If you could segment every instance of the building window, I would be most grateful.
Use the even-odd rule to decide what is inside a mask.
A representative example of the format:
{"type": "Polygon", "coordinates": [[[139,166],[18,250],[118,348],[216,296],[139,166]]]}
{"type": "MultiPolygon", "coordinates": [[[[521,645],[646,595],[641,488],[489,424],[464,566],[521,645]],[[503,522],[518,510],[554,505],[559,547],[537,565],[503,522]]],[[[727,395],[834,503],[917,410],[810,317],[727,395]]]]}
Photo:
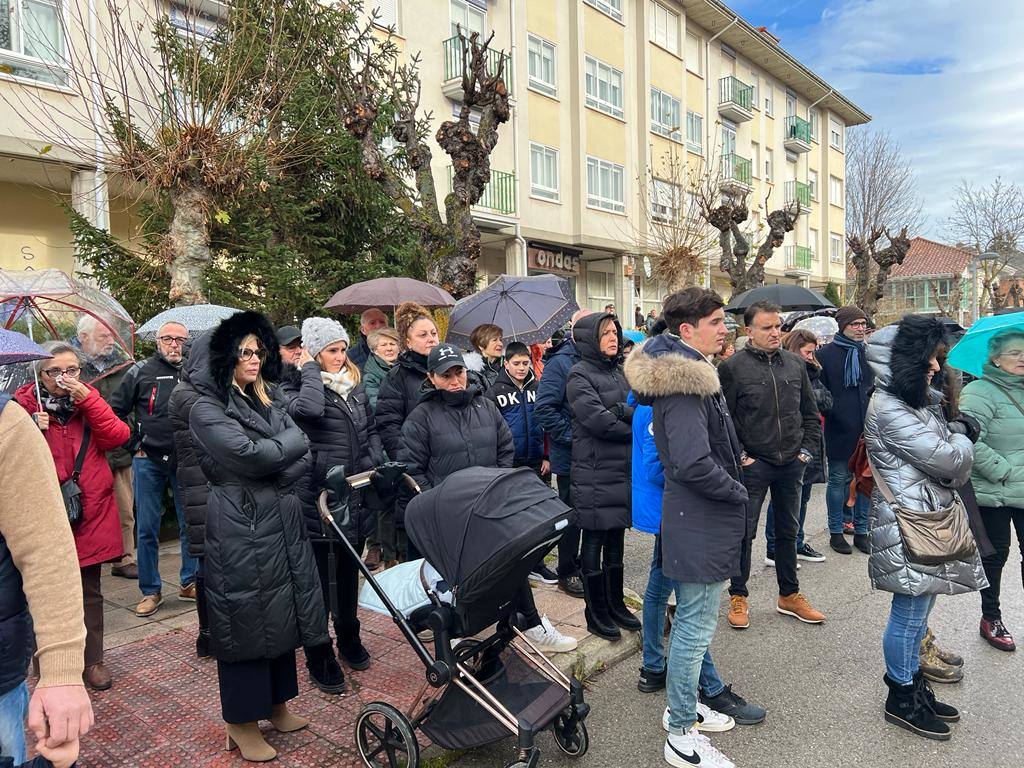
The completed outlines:
{"type": "Polygon", "coordinates": [[[844,128],[842,124],[830,118],[829,124],[830,130],[830,146],[835,149],[842,151],[844,146],[844,128]]]}
{"type": "Polygon", "coordinates": [[[557,95],[555,46],[548,42],[534,35],[528,35],[528,59],[529,87],[551,96],[557,95]]]}
{"type": "Polygon", "coordinates": [[[699,76],[703,76],[703,59],[701,53],[701,38],[687,31],[686,35],[685,64],[687,70],[699,76]]]}
{"type": "Polygon", "coordinates": [[[624,117],[623,104],[623,76],[622,72],[589,56],[586,59],[586,105],[621,119],[624,117]]]}
{"type": "Polygon", "coordinates": [[[66,85],[68,81],[62,4],[61,0],[0,0],[0,65],[3,73],[14,76],[57,85],[66,85]]]}
{"type": "Polygon", "coordinates": [[[689,150],[699,154],[703,154],[703,118],[701,114],[687,109],[686,135],[687,147],[689,150]]]}
{"type": "Polygon", "coordinates": [[[753,89],[752,98],[752,104],[755,109],[760,109],[760,76],[754,72],[750,70],[750,84],[753,89]]]}
{"type": "Polygon", "coordinates": [[[650,194],[650,205],[652,218],[658,221],[669,223],[677,222],[680,217],[680,211],[682,203],[682,190],[679,185],[659,179],[652,179],[650,194]]]}
{"type": "Polygon", "coordinates": [[[592,6],[609,16],[619,21],[622,21],[622,0],[584,0],[587,4],[592,6]]]}
{"type": "Polygon", "coordinates": [[[555,201],[559,201],[558,160],[558,150],[547,146],[531,142],[530,147],[531,175],[531,195],[545,199],[555,201]]]}
{"type": "Polygon", "coordinates": [[[658,3],[651,0],[650,5],[650,40],[656,44],[674,54],[678,55],[678,35],[680,18],[678,14],[658,3]]]}
{"type": "Polygon", "coordinates": [[[841,236],[830,232],[829,242],[830,258],[831,263],[843,263],[845,255],[843,245],[843,240],[841,236]]]}
{"type": "Polygon", "coordinates": [[[651,118],[651,131],[670,138],[677,141],[681,141],[681,104],[679,100],[656,88],[651,88],[650,96],[651,118]]]}
{"type": "Polygon", "coordinates": [[[811,251],[812,260],[817,260],[818,258],[819,233],[817,229],[811,228],[808,231],[808,245],[811,251]]]}
{"type": "Polygon", "coordinates": [[[813,141],[819,141],[819,130],[820,116],[817,109],[810,109],[808,112],[808,121],[810,125],[810,134],[813,141]]]}
{"type": "Polygon", "coordinates": [[[830,175],[830,203],[836,206],[843,207],[844,203],[844,188],[843,180],[830,175]]]}
{"type": "Polygon", "coordinates": [[[486,27],[486,10],[477,7],[466,0],[450,0],[450,28],[451,36],[457,36],[459,26],[467,38],[475,31],[484,38],[486,27]]]}
{"type": "Polygon", "coordinates": [[[924,304],[924,286],[918,281],[904,283],[904,296],[905,304],[907,309],[913,309],[922,308],[924,304]]]}
{"type": "Polygon", "coordinates": [[[761,172],[761,164],[760,145],[756,142],[751,142],[752,174],[759,176],[761,172]]]}
{"type": "Polygon", "coordinates": [[[587,284],[588,300],[591,308],[596,311],[602,310],[604,306],[615,301],[614,294],[614,280],[613,273],[598,270],[592,265],[588,265],[587,272],[587,284]]]}
{"type": "Polygon", "coordinates": [[[764,88],[764,111],[766,116],[772,117],[774,108],[773,101],[773,88],[771,83],[766,81],[764,88]]]}
{"type": "Polygon", "coordinates": [[[625,213],[624,169],[622,165],[588,156],[587,161],[587,174],[588,206],[619,213],[625,213]]]}
{"type": "Polygon", "coordinates": [[[809,168],[808,173],[808,183],[811,200],[818,200],[818,171],[809,168]]]}
{"type": "Polygon", "coordinates": [[[773,150],[769,148],[765,148],[765,169],[764,180],[769,183],[773,181],[773,168],[774,164],[773,157],[773,150]]]}
{"type": "Polygon", "coordinates": [[[934,304],[935,308],[941,309],[947,307],[952,291],[952,279],[937,279],[932,284],[932,290],[935,299],[934,304]]]}
{"type": "Polygon", "coordinates": [[[373,6],[377,11],[376,17],[373,23],[378,26],[385,28],[394,27],[398,30],[398,4],[399,0],[374,0],[373,6]]]}

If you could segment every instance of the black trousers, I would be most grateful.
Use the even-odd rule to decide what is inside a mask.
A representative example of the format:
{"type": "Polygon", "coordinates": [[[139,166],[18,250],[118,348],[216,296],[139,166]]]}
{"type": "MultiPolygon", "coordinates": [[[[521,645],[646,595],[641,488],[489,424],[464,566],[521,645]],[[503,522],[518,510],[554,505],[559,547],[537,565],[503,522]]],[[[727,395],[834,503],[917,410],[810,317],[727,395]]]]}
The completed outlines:
{"type": "MultiPolygon", "coordinates": [[[[571,524],[566,527],[558,544],[558,559],[557,574],[559,578],[565,578],[579,573],[580,567],[581,530],[578,525],[571,524]]],[[[567,505],[572,507],[570,477],[569,473],[557,475],[557,491],[560,499],[567,505]]]]}
{"type": "MultiPolygon", "coordinates": [[[[1008,558],[1011,540],[1011,522],[1015,529],[1019,548],[1024,559],[1024,509],[1008,507],[995,508],[980,507],[986,531],[995,550],[993,555],[982,558],[983,567],[990,586],[981,591],[982,615],[987,621],[1001,619],[1000,601],[1001,575],[1008,558]]],[[[1021,562],[1022,581],[1024,581],[1024,560],[1021,562]]]]}
{"type": "Polygon", "coordinates": [[[223,720],[228,723],[239,724],[270,719],[273,706],[284,703],[298,696],[295,652],[291,651],[274,659],[261,659],[231,663],[218,661],[217,669],[223,720]]]}
{"type": "Polygon", "coordinates": [[[209,633],[209,627],[206,596],[205,595],[205,573],[204,562],[205,558],[197,558],[197,569],[195,582],[196,592],[196,606],[200,633],[209,633]]]}
{"type": "Polygon", "coordinates": [[[104,632],[104,606],[101,588],[101,564],[97,563],[80,569],[81,581],[83,593],[83,603],[86,632],[86,640],[84,658],[85,665],[89,666],[102,663],[104,656],[103,648],[104,632]]]}
{"type": "MultiPolygon", "coordinates": [[[[322,591],[323,598],[329,620],[332,616],[329,586],[330,573],[328,552],[333,548],[334,552],[335,577],[337,584],[337,613],[333,615],[333,624],[339,647],[353,646],[359,643],[360,622],[357,617],[358,587],[359,569],[347,549],[340,541],[316,539],[312,544],[322,591]]],[[[356,550],[361,553],[365,542],[361,537],[356,550]]]]}
{"type": "Polygon", "coordinates": [[[581,554],[582,570],[585,574],[590,573],[600,572],[603,565],[622,565],[624,556],[624,537],[625,529],[616,529],[595,531],[589,530],[582,530],[582,550],[581,554]]]}
{"type": "Polygon", "coordinates": [[[798,459],[780,467],[760,459],[743,468],[744,482],[748,494],[746,534],[741,549],[741,575],[732,579],[729,591],[730,595],[748,597],[747,584],[751,568],[751,548],[758,528],[761,509],[770,491],[773,508],[776,573],[780,595],[790,595],[799,591],[797,572],[796,541],[798,535],[803,476],[806,465],[798,459]]]}

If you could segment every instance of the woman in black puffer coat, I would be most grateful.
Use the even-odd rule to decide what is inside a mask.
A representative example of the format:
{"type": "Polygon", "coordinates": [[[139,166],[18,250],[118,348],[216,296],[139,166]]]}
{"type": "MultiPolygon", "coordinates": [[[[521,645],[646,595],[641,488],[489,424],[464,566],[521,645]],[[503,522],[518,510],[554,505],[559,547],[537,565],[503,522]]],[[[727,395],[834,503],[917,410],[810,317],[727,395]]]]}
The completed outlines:
{"type": "Polygon", "coordinates": [[[626,403],[629,387],[621,368],[622,330],[614,314],[596,313],[580,318],[573,329],[573,339],[582,358],[570,370],[565,393],[572,411],[572,435],[571,495],[583,533],[581,556],[588,630],[609,640],[620,637],[619,627],[637,632],[641,625],[625,605],[623,597],[624,532],[631,524],[631,497],[632,407],[626,403]]]}
{"type": "Polygon", "coordinates": [[[277,730],[285,732],[305,727],[309,722],[289,713],[285,703],[298,695],[294,649],[329,643],[319,579],[295,487],[311,470],[305,435],[272,397],[266,381],[278,378],[281,364],[274,327],[258,312],[240,312],[222,321],[210,336],[208,367],[192,370],[191,383],[200,396],[193,404],[188,422],[196,455],[209,484],[205,544],[205,583],[212,655],[217,659],[222,714],[227,725],[228,746],[238,746],[246,760],[266,761],[277,755],[260,734],[258,720],[269,719],[277,730]]]}
{"type": "MultiPolygon", "coordinates": [[[[309,318],[302,323],[303,355],[300,359],[301,387],[289,398],[288,413],[308,436],[313,467],[299,493],[318,568],[325,605],[330,613],[330,559],[334,560],[338,606],[333,619],[340,657],[353,669],[362,670],[368,668],[370,658],[360,639],[360,624],[357,618],[359,568],[332,532],[326,531],[315,506],[329,469],[343,465],[347,476],[373,469],[384,461],[383,452],[367,396],[360,382],[360,370],[347,356],[349,336],[339,322],[324,318],[309,318]]],[[[351,509],[351,526],[346,533],[357,552],[362,552],[368,535],[376,528],[376,515],[354,500],[351,509]]]]}

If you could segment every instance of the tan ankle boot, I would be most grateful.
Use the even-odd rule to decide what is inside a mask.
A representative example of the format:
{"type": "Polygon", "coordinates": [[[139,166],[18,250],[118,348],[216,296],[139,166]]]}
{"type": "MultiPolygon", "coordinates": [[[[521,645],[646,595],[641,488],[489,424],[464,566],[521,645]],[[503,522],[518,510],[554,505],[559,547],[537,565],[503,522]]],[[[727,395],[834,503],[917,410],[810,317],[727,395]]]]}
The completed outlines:
{"type": "Polygon", "coordinates": [[[284,733],[296,731],[308,726],[309,722],[307,719],[300,717],[289,712],[286,705],[282,703],[273,707],[272,714],[270,719],[273,726],[277,731],[284,733]]]}
{"type": "Polygon", "coordinates": [[[259,729],[257,721],[241,724],[234,724],[226,723],[226,751],[230,751],[237,747],[245,760],[253,762],[267,762],[273,760],[277,757],[277,751],[265,741],[259,729]]]}

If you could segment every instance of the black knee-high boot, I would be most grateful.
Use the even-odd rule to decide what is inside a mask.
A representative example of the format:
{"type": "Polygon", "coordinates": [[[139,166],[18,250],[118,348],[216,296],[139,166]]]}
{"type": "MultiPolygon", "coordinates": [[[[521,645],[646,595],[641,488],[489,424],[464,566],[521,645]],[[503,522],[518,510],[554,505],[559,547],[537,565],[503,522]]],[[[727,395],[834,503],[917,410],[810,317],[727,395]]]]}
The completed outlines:
{"type": "Polygon", "coordinates": [[[624,603],[624,594],[623,589],[624,583],[623,564],[604,564],[603,569],[607,594],[608,611],[611,618],[618,626],[629,631],[640,631],[642,626],[640,622],[624,603]]]}
{"type": "Polygon", "coordinates": [[[604,575],[601,571],[593,572],[584,571],[582,576],[586,606],[585,615],[588,630],[593,634],[608,640],[618,640],[622,635],[609,614],[606,585],[604,575]]]}

